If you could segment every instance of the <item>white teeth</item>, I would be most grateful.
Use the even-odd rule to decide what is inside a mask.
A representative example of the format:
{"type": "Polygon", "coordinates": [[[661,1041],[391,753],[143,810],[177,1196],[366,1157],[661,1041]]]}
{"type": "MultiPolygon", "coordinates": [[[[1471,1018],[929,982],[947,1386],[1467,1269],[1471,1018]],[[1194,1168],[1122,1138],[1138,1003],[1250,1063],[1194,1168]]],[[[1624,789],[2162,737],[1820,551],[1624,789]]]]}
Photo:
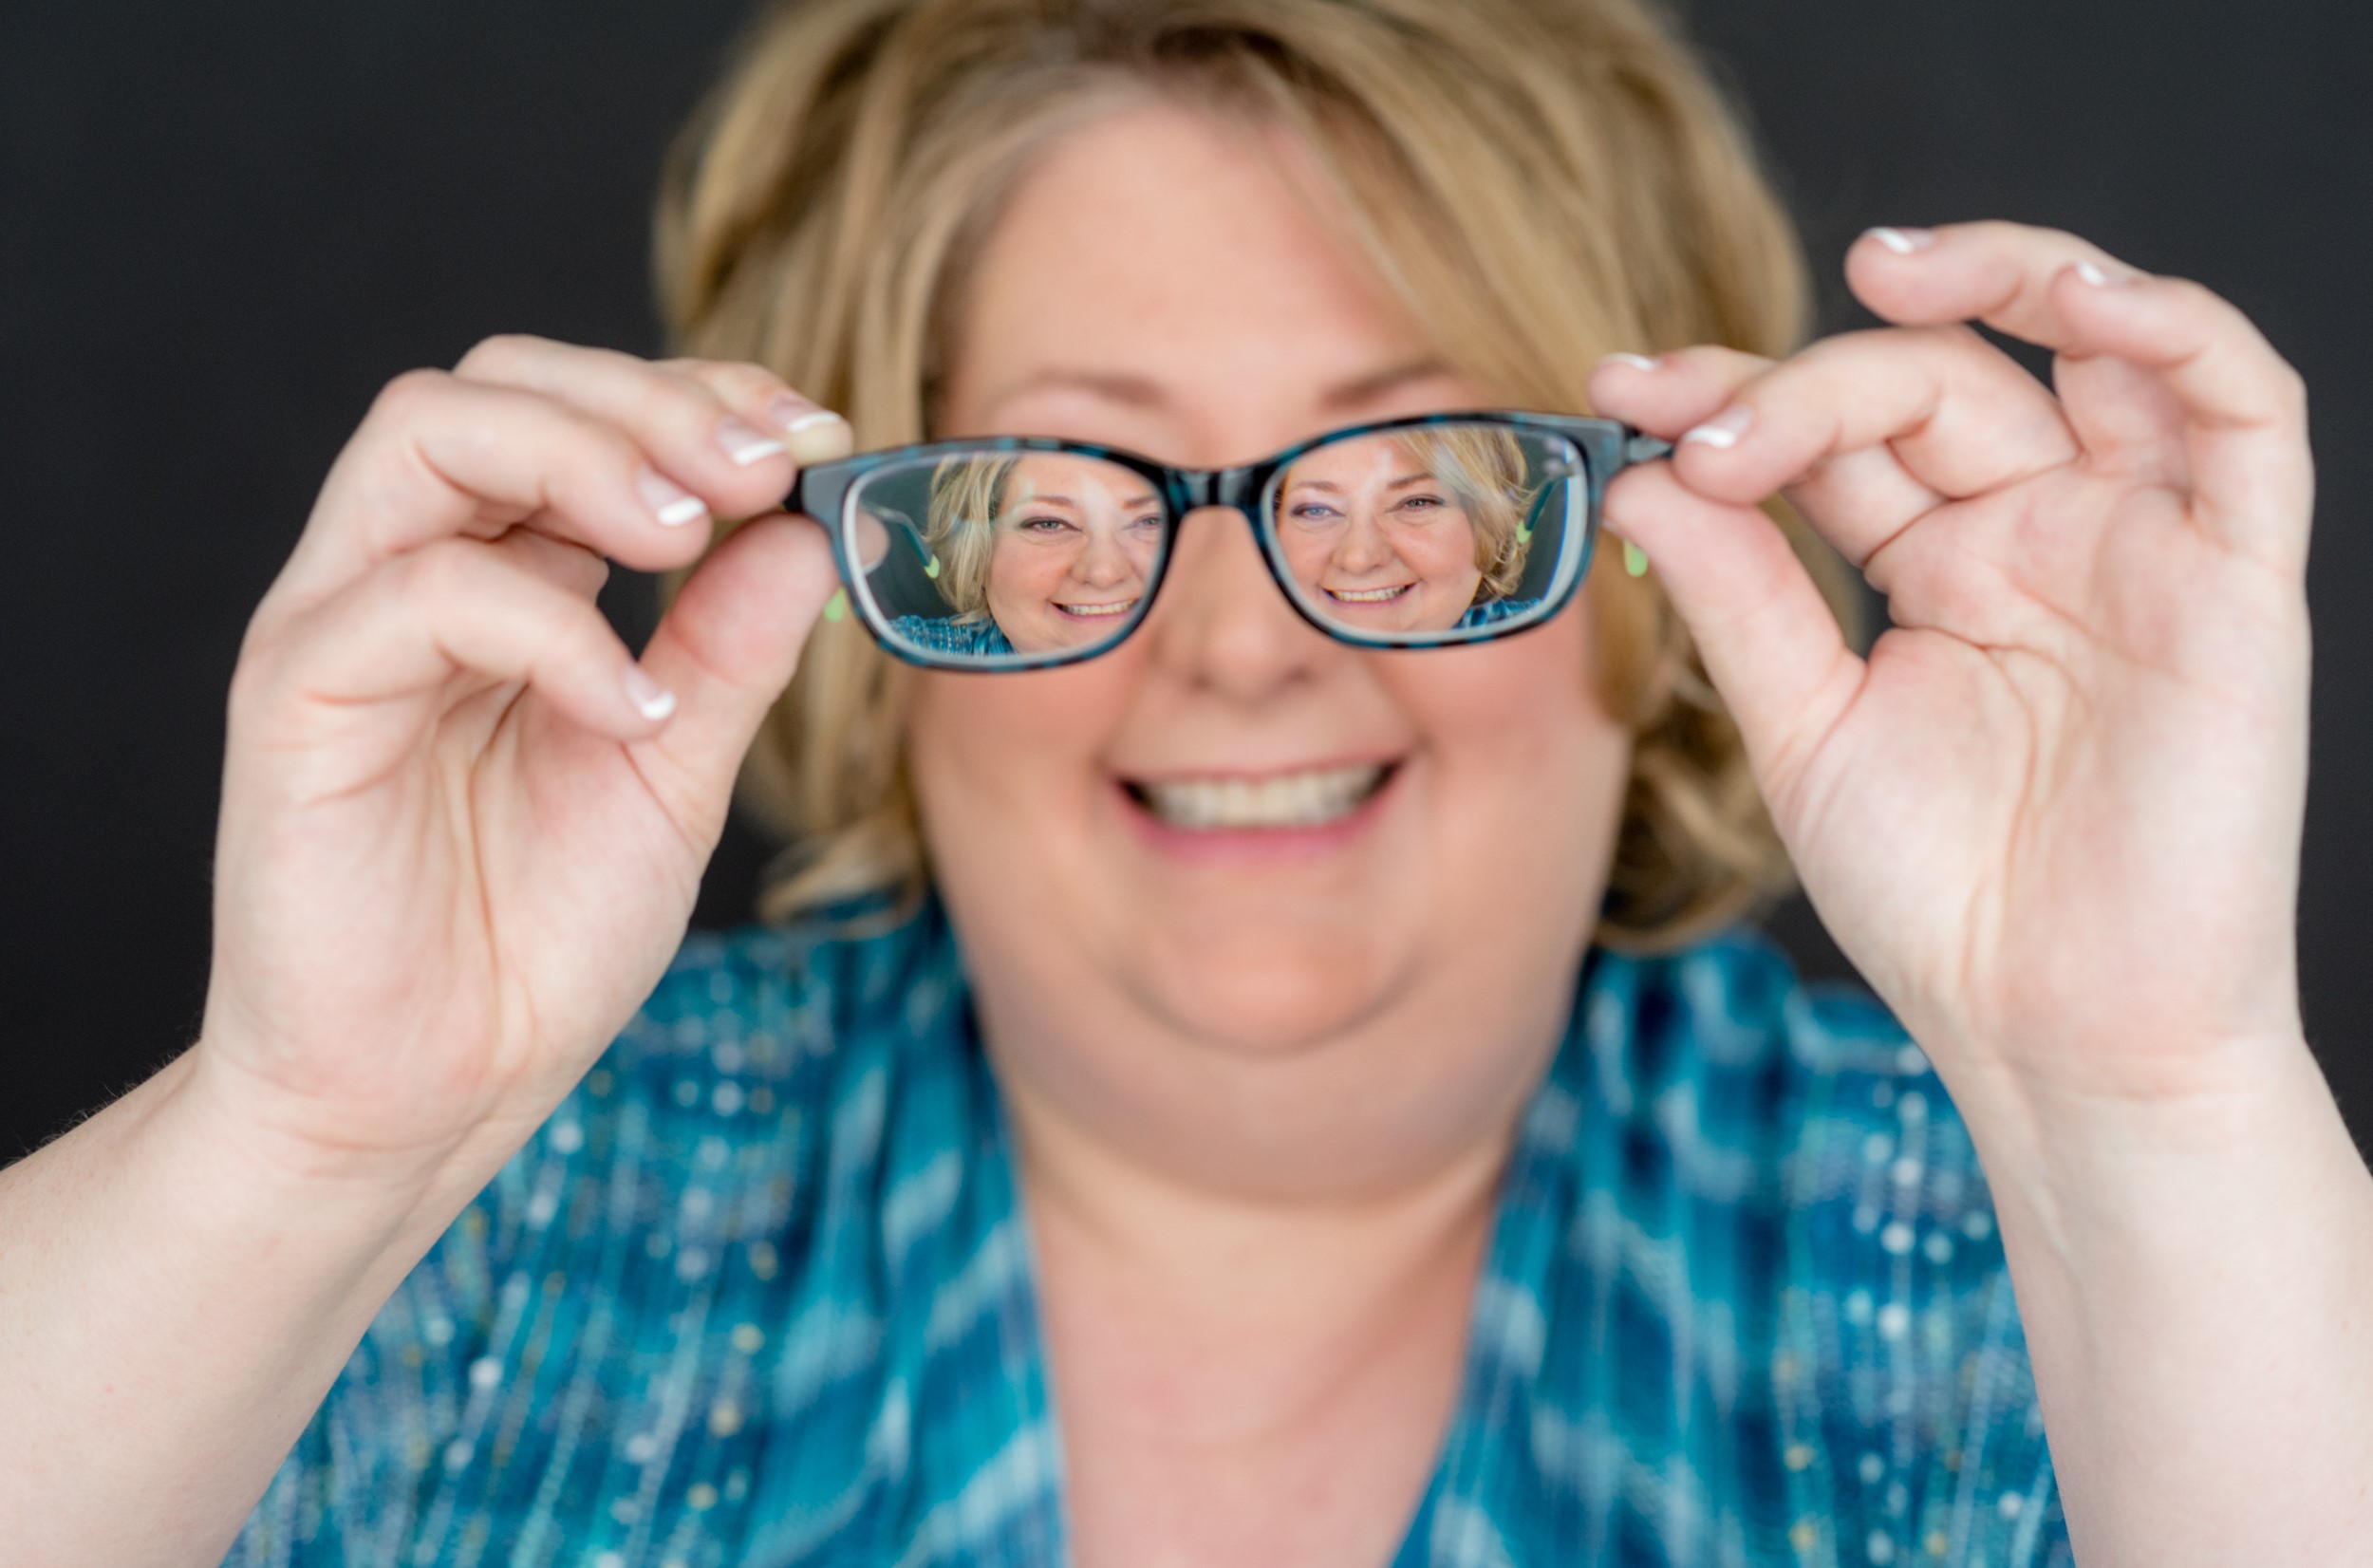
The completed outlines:
{"type": "Polygon", "coordinates": [[[1383,765],[1363,765],[1261,778],[1168,781],[1142,785],[1142,793],[1156,816],[1170,826],[1191,829],[1291,828],[1321,826],[1344,816],[1373,794],[1387,772],[1383,765]]]}
{"type": "Polygon", "coordinates": [[[1375,603],[1388,601],[1398,597],[1406,590],[1408,584],[1390,588],[1360,590],[1347,590],[1330,589],[1326,590],[1331,597],[1340,602],[1353,603],[1375,603]]]}
{"type": "Polygon", "coordinates": [[[1076,617],[1104,617],[1121,615],[1132,608],[1137,601],[1132,600],[1105,604],[1058,604],[1056,607],[1066,613],[1076,617]]]}

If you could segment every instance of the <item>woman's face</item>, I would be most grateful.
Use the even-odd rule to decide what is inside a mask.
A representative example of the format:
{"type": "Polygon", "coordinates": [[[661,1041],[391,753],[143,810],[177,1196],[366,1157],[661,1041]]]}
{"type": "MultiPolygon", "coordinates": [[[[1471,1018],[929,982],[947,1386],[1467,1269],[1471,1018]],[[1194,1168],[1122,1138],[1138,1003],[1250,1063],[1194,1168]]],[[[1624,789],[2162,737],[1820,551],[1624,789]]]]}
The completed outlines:
{"type": "Polygon", "coordinates": [[[1406,442],[1380,438],[1325,445],[1293,465],[1284,477],[1278,499],[1280,537],[1290,570],[1314,604],[1337,624],[1377,633],[1448,629],[1470,607],[1481,581],[1473,526],[1458,495],[1406,442]]]}
{"type": "MultiPolygon", "coordinates": [[[[922,675],[911,719],[911,763],[936,880],[958,925],[985,1030],[1009,1094],[1171,1170],[1206,1182],[1285,1191],[1372,1189],[1464,1156],[1510,1122],[1560,1033],[1600,894],[1628,770],[1627,737],[1597,703],[1580,604],[1522,636],[1426,653],[1361,651],[1325,639],[1299,618],[1268,574],[1244,517],[1214,507],[1183,518],[1161,597],[1130,641],[1094,662],[1025,675],[922,675]]],[[[944,435],[1042,434],[1124,447],[1185,466],[1240,464],[1343,424],[1493,401],[1446,367],[1280,172],[1297,154],[1168,107],[1107,117],[1058,143],[1020,185],[977,257],[940,409],[944,435]]],[[[1119,602],[1138,589],[1127,544],[1098,546],[1091,525],[1059,579],[1050,564],[1025,592],[1078,607],[1119,602]]],[[[1472,594],[1472,541],[1454,524],[1448,548],[1472,594]]],[[[1396,476],[1360,473],[1337,480],[1380,498],[1396,476]]],[[[1418,579],[1405,555],[1374,582],[1418,579]]]]}
{"type": "Polygon", "coordinates": [[[1159,495],[1138,476],[1114,464],[1061,454],[1032,454],[1017,461],[1000,495],[985,593],[989,614],[1017,651],[1027,653],[1072,647],[1101,641],[1135,607],[1161,546],[1163,510],[1159,495]]]}

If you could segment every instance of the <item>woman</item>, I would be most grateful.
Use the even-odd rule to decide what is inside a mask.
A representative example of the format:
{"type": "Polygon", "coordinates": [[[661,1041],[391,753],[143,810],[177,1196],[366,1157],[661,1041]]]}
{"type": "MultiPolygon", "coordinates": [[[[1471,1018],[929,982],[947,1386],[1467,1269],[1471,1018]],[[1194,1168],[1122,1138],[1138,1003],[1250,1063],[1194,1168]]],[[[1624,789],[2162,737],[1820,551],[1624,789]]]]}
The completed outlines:
{"type": "Polygon", "coordinates": [[[787,8],[760,28],[675,187],[663,246],[690,360],[662,365],[516,339],[396,383],[355,438],[253,627],[233,695],[214,979],[200,1044],[0,1182],[0,1495],[13,1552],[40,1562],[374,1561],[1784,1562],[2342,1562],[2370,1538],[2373,1188],[2299,1035],[2289,926],[2303,773],[2308,464],[2296,381],[2229,306],[2058,234],[1989,224],[1865,237],[1848,277],[1888,327],[1780,360],[1795,289],[1776,218],[1688,61],[1625,2],[1119,7],[849,0],[787,8]],[[806,635],[837,586],[816,528],[769,508],[851,436],[804,394],[849,411],[865,445],[1031,431],[1217,468],[1360,420],[1462,407],[1588,405],[1680,444],[1610,487],[1604,514],[1654,575],[1607,574],[1542,627],[1467,648],[1363,652],[1294,617],[1233,512],[1189,517],[1143,625],[1093,662],[988,679],[894,668],[843,618],[806,635]],[[783,903],[832,913],[672,953],[741,760],[813,849],[783,903]],[[1748,938],[1698,939],[1753,896],[1771,860],[1756,790],[1827,924],[1897,1015],[1804,997],[1748,938]],[[1888,594],[1897,628],[1858,660],[1762,501],[1777,490],[1888,594]],[[589,608],[603,556],[689,574],[639,662],[589,608]],[[2060,353],[2057,400],[1958,324],[1975,318],[2060,353]],[[932,896],[903,923],[882,907],[925,874],[932,896]]]}
{"type": "Polygon", "coordinates": [[[1282,538],[1293,575],[1314,608],[1349,625],[1382,631],[1439,630],[1522,611],[1507,599],[1523,578],[1530,536],[1524,523],[1535,497],[1524,493],[1527,463],[1509,433],[1461,430],[1445,437],[1420,432],[1336,443],[1293,464],[1281,481],[1282,538]]]}
{"type": "Polygon", "coordinates": [[[902,646],[931,652],[999,656],[1078,648],[1111,638],[1132,616],[1144,594],[1159,548],[1162,504],[1130,471],[1094,458],[1056,453],[946,459],[933,465],[925,542],[930,555],[940,614],[906,612],[906,599],[883,607],[902,646]]]}

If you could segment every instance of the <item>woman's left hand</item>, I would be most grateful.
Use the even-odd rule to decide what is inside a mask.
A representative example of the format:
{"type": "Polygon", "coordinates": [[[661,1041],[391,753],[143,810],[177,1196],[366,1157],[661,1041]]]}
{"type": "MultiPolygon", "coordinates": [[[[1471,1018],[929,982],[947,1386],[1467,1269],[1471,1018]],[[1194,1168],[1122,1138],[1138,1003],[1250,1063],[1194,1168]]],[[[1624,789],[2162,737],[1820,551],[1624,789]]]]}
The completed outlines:
{"type": "Polygon", "coordinates": [[[1841,947],[1936,1059],[1958,1098],[1976,1096],[2050,1121],[2061,1105],[2174,1104],[2245,1082],[2270,1052],[2301,1051],[2292,921],[2305,780],[2308,636],[2303,582],[2312,490],[2302,382],[2236,309],[2196,284],[2139,274],[2066,233],[1986,223],[1863,236],[1847,259],[1855,294],[1894,327],[1831,338],[1779,364],[1714,347],[1601,366],[1591,387],[1599,410],[1680,442],[1672,459],[1622,476],[1606,498],[1609,526],[1645,550],[1744,733],[1758,779],[1811,899],[1841,947]],[[1894,625],[1862,660],[1846,645],[1813,583],[1756,504],[1779,491],[1886,596],[1894,625]],[[1973,320],[2057,353],[2048,389],[1966,324],[1973,320]]]}
{"type": "Polygon", "coordinates": [[[1711,347],[1600,367],[1592,386],[1599,409],[1681,442],[1672,458],[1620,476],[1606,497],[1609,525],[1647,551],[1738,723],[1775,821],[1828,928],[1935,1062],[1987,1167],[2077,1557],[2090,1567],[2357,1562],[2373,1532],[2373,1183],[2303,1039],[2296,993],[2293,914],[2306,768],[2308,639],[2303,583],[2312,490],[2301,382],[2237,311],[2196,285],[2138,274],[2066,234],[1981,223],[1915,235],[1876,231],[1848,258],[1855,292],[1893,327],[1828,340],[1778,365],[1711,347]],[[1895,625],[1859,659],[1759,501],[1780,491],[1886,595],[1895,625]],[[2056,351],[2047,390],[1964,323],[1974,320],[2056,351]]]}

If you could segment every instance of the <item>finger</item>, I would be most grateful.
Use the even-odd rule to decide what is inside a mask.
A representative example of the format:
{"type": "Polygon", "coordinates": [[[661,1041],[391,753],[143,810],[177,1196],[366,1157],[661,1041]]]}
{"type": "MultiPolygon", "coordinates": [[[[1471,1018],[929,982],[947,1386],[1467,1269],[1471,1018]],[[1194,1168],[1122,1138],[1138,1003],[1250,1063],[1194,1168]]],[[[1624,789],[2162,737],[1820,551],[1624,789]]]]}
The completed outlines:
{"type": "Polygon", "coordinates": [[[853,446],[850,428],[842,417],[796,391],[762,366],[746,362],[678,359],[663,362],[664,368],[701,383],[744,417],[783,438],[793,460],[802,466],[836,460],[849,455],[853,446]]]}
{"type": "Polygon", "coordinates": [[[1911,520],[1945,498],[1976,496],[2072,461],[2080,452],[2055,400],[2023,369],[1964,327],[1856,332],[1823,341],[1745,385],[1724,411],[1681,435],[1672,461],[1680,480],[1716,501],[1749,504],[1791,486],[1805,491],[1808,519],[1858,566],[1911,520]],[[1857,454],[1871,457],[1858,464],[1840,461],[1857,454]]]}
{"type": "Polygon", "coordinates": [[[595,600],[610,575],[608,562],[584,547],[531,530],[514,529],[492,542],[492,547],[525,569],[589,603],[595,600]]]}
{"type": "Polygon", "coordinates": [[[1783,495],[1813,530],[1857,568],[1865,568],[1912,524],[1947,503],[1948,498],[1910,471],[1890,444],[1880,444],[1817,459],[1801,478],[1784,488],[1783,495]]]}
{"type": "Polygon", "coordinates": [[[2306,446],[2304,384],[2240,310],[2196,283],[2144,275],[2071,234],[2009,224],[1988,223],[1942,228],[1921,242],[1867,235],[1848,253],[1848,278],[1863,302],[1887,320],[1918,323],[1975,318],[2061,354],[2059,378],[2070,419],[2087,451],[2105,468],[2154,479],[2188,481],[2200,498],[2203,523],[2230,543],[2268,549],[2302,560],[2312,496],[2312,469],[2306,446]],[[2155,377],[2173,404],[2165,403],[2138,378],[2099,363],[2108,358],[2155,377]],[[2179,409],[2183,428],[2173,432],[2166,417],[2179,409]]]}
{"type": "Polygon", "coordinates": [[[2220,541],[2296,569],[2304,563],[2313,504],[2313,468],[2307,439],[2306,390],[2302,380],[2236,308],[2195,282],[2100,271],[2101,283],[2072,268],[2052,280],[2053,308],[2071,331],[2063,352],[2063,390],[2101,466],[2154,476],[2168,463],[2162,448],[2178,440],[2196,521],[2220,541]],[[2172,408],[2131,384],[2130,369],[2150,373],[2172,402],[2172,408]],[[2179,413],[2171,437],[2167,415],[2179,413]]]}
{"type": "MultiPolygon", "coordinates": [[[[439,708],[457,698],[456,677],[476,677],[469,686],[521,682],[578,724],[619,739],[640,738],[657,731],[676,706],[673,696],[637,665],[602,616],[582,595],[550,581],[497,545],[448,538],[404,553],[298,617],[270,640],[253,699],[263,711],[312,728],[326,713],[336,722],[379,719],[383,705],[424,699],[439,708]]],[[[407,745],[416,727],[398,726],[385,737],[390,749],[407,745]]]]}
{"type": "Polygon", "coordinates": [[[1722,693],[1767,791],[1783,784],[1807,740],[1823,733],[1850,700],[1862,670],[1826,602],[1776,524],[1755,506],[1717,501],[1682,483],[1668,462],[1655,462],[1626,472],[1610,486],[1602,507],[1608,525],[1643,551],[1691,632],[1711,680],[1722,693]]]}
{"type": "Polygon", "coordinates": [[[777,513],[745,523],[725,539],[685,582],[644,652],[644,668],[679,697],[679,707],[667,728],[640,750],[647,756],[646,774],[682,807],[721,813],[736,775],[759,725],[789,681],[818,614],[839,583],[824,531],[807,518],[777,513]]]}
{"type": "MultiPolygon", "coordinates": [[[[745,409],[719,393],[707,378],[613,350],[570,345],[521,334],[487,338],[466,354],[454,372],[460,379],[533,390],[616,426],[649,453],[660,469],[707,500],[722,516],[746,517],[770,510],[783,500],[795,471],[785,432],[758,396],[745,409]]],[[[789,392],[766,373],[758,370],[775,390],[789,392]]]]}
{"type": "MultiPolygon", "coordinates": [[[[1775,367],[1772,360],[1716,346],[1699,346],[1647,360],[1628,355],[1610,356],[1595,369],[1590,387],[1593,409],[1670,439],[1717,416],[1745,386],[1775,367]]],[[[1940,494],[1907,472],[1891,448],[1882,444],[1817,460],[1801,479],[1784,490],[1792,505],[1829,538],[1853,542],[1852,555],[1859,563],[1910,521],[1943,502],[1940,494]]]]}
{"type": "Polygon", "coordinates": [[[411,372],[389,384],[334,465],[310,521],[266,606],[266,618],[319,601],[406,551],[453,535],[492,537],[518,524],[528,525],[641,569],[663,570],[689,563],[706,543],[711,504],[654,467],[643,449],[616,427],[529,391],[469,383],[441,372],[411,372]]]}
{"type": "Polygon", "coordinates": [[[1860,236],[1846,253],[1846,277],[1855,296],[1884,321],[1908,326],[1938,326],[1976,320],[2021,340],[2057,350],[2069,341],[2069,327],[2061,317],[2049,285],[2060,272],[2080,265],[2128,271],[2094,245],[2065,232],[2004,222],[1979,222],[1921,230],[1875,229],[1860,236]]]}
{"type": "Polygon", "coordinates": [[[1619,420],[1644,432],[1671,440],[1724,408],[1739,388],[1772,367],[1772,360],[1716,345],[1696,345],[1649,359],[1628,354],[1609,355],[1594,368],[1587,385],[1591,407],[1602,417],[1619,420]]]}

